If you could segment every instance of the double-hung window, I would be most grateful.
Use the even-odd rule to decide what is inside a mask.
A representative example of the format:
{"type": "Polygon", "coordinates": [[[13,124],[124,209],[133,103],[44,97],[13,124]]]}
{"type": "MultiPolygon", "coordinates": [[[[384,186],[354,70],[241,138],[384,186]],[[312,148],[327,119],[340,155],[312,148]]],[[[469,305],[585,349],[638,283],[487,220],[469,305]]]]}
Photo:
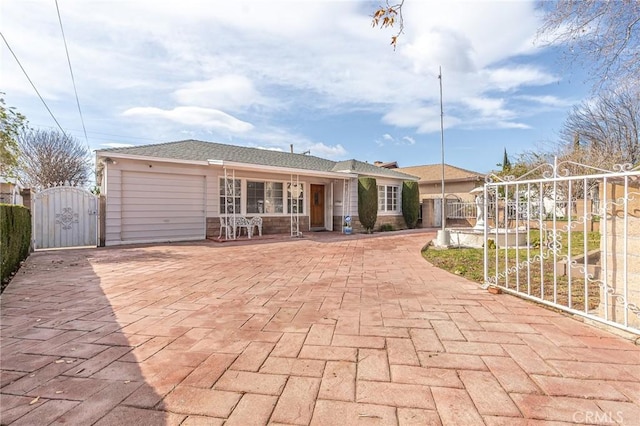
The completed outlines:
{"type": "Polygon", "coordinates": [[[398,200],[399,190],[399,186],[389,185],[380,185],[376,188],[378,189],[378,211],[383,212],[394,212],[398,211],[399,204],[398,200]]]}

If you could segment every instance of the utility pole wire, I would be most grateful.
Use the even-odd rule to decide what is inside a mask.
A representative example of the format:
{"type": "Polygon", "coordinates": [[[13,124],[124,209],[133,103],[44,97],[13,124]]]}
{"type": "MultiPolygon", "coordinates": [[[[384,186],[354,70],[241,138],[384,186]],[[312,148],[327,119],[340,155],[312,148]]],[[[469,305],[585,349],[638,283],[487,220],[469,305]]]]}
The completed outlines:
{"type": "Polygon", "coordinates": [[[88,148],[90,151],[90,148],[86,129],[80,104],[77,90],[74,75],[72,68],[71,62],[65,35],[61,18],[60,10],[57,2],[59,1],[55,0],[56,8],[61,31],[65,49],[66,53],[67,60],[73,85],[76,101],[80,117],[85,139],[88,148]]]}
{"type": "Polygon", "coordinates": [[[46,109],[49,113],[56,124],[63,134],[63,135],[67,136],[66,132],[65,132],[56,118],[36,87],[24,68],[11,47],[2,32],[0,32],[0,36],[3,40],[7,47],[11,53],[27,79],[42,102],[46,109]]]}

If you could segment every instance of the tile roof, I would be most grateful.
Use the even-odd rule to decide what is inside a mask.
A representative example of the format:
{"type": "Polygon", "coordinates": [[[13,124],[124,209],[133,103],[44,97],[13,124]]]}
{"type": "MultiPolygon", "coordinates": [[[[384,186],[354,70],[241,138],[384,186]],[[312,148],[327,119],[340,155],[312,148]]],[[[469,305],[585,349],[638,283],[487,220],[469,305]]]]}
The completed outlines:
{"type": "MultiPolygon", "coordinates": [[[[424,182],[441,181],[442,177],[442,164],[434,164],[430,165],[426,165],[407,167],[397,168],[398,171],[420,177],[420,182],[424,182]]],[[[480,180],[484,180],[485,175],[480,173],[445,164],[445,171],[444,173],[446,181],[457,181],[480,180]]]]}
{"type": "Polygon", "coordinates": [[[180,141],[130,147],[104,149],[96,151],[98,156],[107,156],[111,153],[168,159],[195,161],[219,160],[232,162],[326,172],[356,173],[362,175],[385,176],[393,178],[415,180],[415,176],[393,170],[376,167],[375,165],[355,160],[349,160],[337,162],[311,155],[299,154],[256,148],[209,142],[193,140],[180,141]]]}

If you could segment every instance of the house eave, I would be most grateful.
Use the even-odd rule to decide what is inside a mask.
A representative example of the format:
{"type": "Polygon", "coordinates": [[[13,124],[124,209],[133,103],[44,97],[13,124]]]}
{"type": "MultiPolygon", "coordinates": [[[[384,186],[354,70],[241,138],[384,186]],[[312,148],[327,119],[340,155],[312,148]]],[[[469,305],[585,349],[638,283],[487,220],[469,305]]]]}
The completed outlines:
{"type": "Polygon", "coordinates": [[[337,172],[323,171],[276,166],[272,166],[248,163],[237,162],[213,159],[208,159],[208,165],[214,165],[237,170],[258,171],[266,171],[278,173],[332,178],[337,178],[341,179],[358,177],[358,175],[353,173],[337,172]]]}
{"type": "MultiPolygon", "coordinates": [[[[445,177],[445,184],[447,183],[466,182],[480,182],[484,180],[484,178],[480,177],[472,177],[452,179],[449,179],[445,177]]],[[[439,184],[441,183],[441,179],[432,179],[428,180],[420,179],[419,182],[421,184],[439,184]]]]}
{"type": "Polygon", "coordinates": [[[98,160],[101,158],[108,158],[115,159],[113,158],[134,160],[151,161],[167,163],[189,164],[196,165],[209,165],[208,161],[192,160],[187,160],[171,158],[138,155],[117,153],[118,152],[102,151],[96,151],[96,155],[98,160]]]}

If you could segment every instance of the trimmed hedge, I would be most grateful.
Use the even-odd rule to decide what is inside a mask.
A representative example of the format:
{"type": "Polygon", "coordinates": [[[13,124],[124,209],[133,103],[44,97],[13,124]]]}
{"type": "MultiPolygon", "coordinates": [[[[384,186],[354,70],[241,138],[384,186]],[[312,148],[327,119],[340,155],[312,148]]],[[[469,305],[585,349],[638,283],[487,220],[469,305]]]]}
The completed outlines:
{"type": "Polygon", "coordinates": [[[31,235],[32,231],[30,210],[22,206],[4,204],[0,204],[0,286],[3,290],[5,284],[13,273],[18,269],[20,262],[27,258],[30,251],[31,235]]]}
{"type": "Polygon", "coordinates": [[[409,229],[415,228],[419,217],[420,202],[418,182],[414,181],[404,181],[402,189],[402,211],[406,224],[409,229]]]}
{"type": "Polygon", "coordinates": [[[360,177],[358,180],[358,210],[359,220],[362,225],[369,234],[372,233],[377,220],[378,201],[378,197],[376,179],[372,177],[360,177]]]}

